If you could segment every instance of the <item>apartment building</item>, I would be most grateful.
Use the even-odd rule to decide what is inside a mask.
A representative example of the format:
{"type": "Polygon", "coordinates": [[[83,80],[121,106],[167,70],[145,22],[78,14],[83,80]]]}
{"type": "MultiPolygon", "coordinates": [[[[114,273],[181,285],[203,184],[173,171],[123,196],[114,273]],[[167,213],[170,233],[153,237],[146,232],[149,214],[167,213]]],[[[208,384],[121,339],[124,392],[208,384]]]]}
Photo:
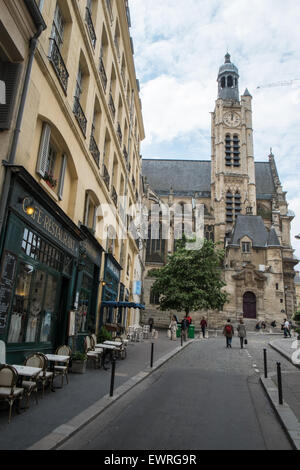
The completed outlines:
{"type": "MultiPolygon", "coordinates": [[[[47,351],[71,339],[73,347],[82,348],[85,335],[105,325],[114,332],[120,332],[134,320],[142,306],[133,300],[134,285],[141,280],[135,278],[135,263],[139,253],[137,240],[126,228],[134,216],[135,206],[139,200],[141,172],[140,141],[145,137],[139,93],[139,84],[136,77],[133,54],[133,44],[130,34],[130,15],[128,2],[123,0],[42,0],[31,3],[44,22],[44,28],[37,39],[19,133],[12,124],[0,134],[0,143],[4,140],[8,142],[6,151],[2,192],[1,273],[2,302],[0,335],[7,343],[9,356],[13,361],[32,350],[47,351]],[[19,135],[12,160],[9,135],[19,135]]],[[[24,8],[23,2],[3,0],[4,5],[15,5],[16,9],[24,8]]],[[[7,47],[14,44],[16,36],[12,33],[7,47]]],[[[18,115],[18,102],[15,106],[18,115]]]]}

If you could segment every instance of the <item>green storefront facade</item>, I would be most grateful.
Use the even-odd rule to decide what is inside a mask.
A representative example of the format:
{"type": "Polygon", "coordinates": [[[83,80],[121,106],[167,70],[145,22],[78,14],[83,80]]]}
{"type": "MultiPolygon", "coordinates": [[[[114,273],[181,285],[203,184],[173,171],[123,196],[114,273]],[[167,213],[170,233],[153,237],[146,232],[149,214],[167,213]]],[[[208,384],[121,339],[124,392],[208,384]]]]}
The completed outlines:
{"type": "Polygon", "coordinates": [[[98,288],[97,279],[100,269],[101,257],[97,257],[97,269],[93,266],[89,256],[91,241],[87,239],[87,234],[73,223],[24,168],[15,166],[10,169],[12,176],[5,226],[1,235],[0,298],[0,339],[6,343],[6,363],[22,363],[25,357],[34,352],[49,353],[55,351],[56,347],[69,342],[69,313],[75,310],[77,318],[81,317],[78,312],[84,310],[84,324],[76,330],[76,334],[87,335],[96,317],[98,288]],[[34,207],[33,214],[27,215],[28,207],[34,207]]]}

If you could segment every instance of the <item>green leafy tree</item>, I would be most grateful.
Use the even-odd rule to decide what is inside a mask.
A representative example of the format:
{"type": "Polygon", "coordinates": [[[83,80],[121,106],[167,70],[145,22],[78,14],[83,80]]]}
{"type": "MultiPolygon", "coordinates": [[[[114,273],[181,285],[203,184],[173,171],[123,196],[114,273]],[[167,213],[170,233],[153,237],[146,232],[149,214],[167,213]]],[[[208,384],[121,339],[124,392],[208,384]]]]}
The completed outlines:
{"type": "Polygon", "coordinates": [[[154,293],[160,295],[160,310],[164,311],[169,310],[183,311],[187,313],[203,309],[222,309],[228,298],[228,293],[223,290],[225,284],[222,279],[221,267],[224,259],[224,250],[219,249],[210,241],[205,240],[201,249],[195,250],[186,249],[187,239],[185,238],[177,243],[176,252],[168,258],[168,262],[163,268],[151,270],[149,275],[156,278],[152,288],[154,293]]]}

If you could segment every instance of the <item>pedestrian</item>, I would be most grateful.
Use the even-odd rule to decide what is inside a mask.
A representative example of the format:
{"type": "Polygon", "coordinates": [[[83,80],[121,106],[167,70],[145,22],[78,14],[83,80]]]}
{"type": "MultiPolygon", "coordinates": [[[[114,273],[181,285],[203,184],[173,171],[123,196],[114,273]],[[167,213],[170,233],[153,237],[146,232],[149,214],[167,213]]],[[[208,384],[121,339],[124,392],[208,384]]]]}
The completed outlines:
{"type": "Polygon", "coordinates": [[[149,318],[148,323],[148,324],[150,327],[150,333],[152,333],[153,328],[154,324],[154,320],[153,318],[149,318]]]}
{"type": "Polygon", "coordinates": [[[246,329],[243,319],[240,319],[240,322],[237,328],[238,334],[240,339],[241,349],[243,349],[245,341],[247,336],[246,329]]]}
{"type": "Polygon", "coordinates": [[[189,314],[188,312],[186,315],[186,318],[188,322],[188,326],[190,326],[192,323],[192,319],[189,314]]]}
{"type": "Polygon", "coordinates": [[[285,338],[290,337],[291,339],[290,325],[289,321],[286,319],[285,318],[283,325],[284,336],[285,338]]]}
{"type": "Polygon", "coordinates": [[[185,316],[181,322],[181,330],[184,341],[187,341],[188,333],[189,323],[187,319],[187,316],[185,316]]]}
{"type": "Polygon", "coordinates": [[[261,324],[262,329],[264,329],[265,330],[267,326],[265,322],[263,321],[261,324]]]}
{"type": "Polygon", "coordinates": [[[258,332],[259,330],[260,332],[261,326],[260,322],[258,322],[255,327],[255,328],[258,332]]]}
{"type": "Polygon", "coordinates": [[[169,326],[169,328],[171,331],[171,338],[169,338],[173,341],[176,340],[177,326],[177,321],[175,316],[173,316],[171,322],[169,326]]]}
{"type": "Polygon", "coordinates": [[[223,333],[226,338],[226,347],[228,348],[232,348],[232,339],[234,335],[234,329],[231,323],[231,321],[232,320],[228,319],[226,324],[224,327],[223,333]]]}
{"type": "Polygon", "coordinates": [[[271,327],[273,328],[276,328],[277,324],[275,320],[271,323],[271,327]]]}
{"type": "Polygon", "coordinates": [[[203,339],[205,339],[206,330],[207,326],[207,322],[205,318],[206,317],[203,317],[200,323],[200,326],[202,331],[203,339]]]}

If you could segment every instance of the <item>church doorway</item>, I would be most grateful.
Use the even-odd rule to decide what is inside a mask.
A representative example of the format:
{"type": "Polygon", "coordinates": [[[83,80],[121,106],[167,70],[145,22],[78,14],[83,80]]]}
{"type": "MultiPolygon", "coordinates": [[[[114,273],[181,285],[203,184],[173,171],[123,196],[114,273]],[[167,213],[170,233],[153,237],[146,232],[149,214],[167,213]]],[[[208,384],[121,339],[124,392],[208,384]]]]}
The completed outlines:
{"type": "Polygon", "coordinates": [[[244,318],[251,319],[256,319],[257,317],[256,301],[256,297],[254,293],[250,292],[246,292],[244,295],[243,300],[243,308],[244,318]]]}

